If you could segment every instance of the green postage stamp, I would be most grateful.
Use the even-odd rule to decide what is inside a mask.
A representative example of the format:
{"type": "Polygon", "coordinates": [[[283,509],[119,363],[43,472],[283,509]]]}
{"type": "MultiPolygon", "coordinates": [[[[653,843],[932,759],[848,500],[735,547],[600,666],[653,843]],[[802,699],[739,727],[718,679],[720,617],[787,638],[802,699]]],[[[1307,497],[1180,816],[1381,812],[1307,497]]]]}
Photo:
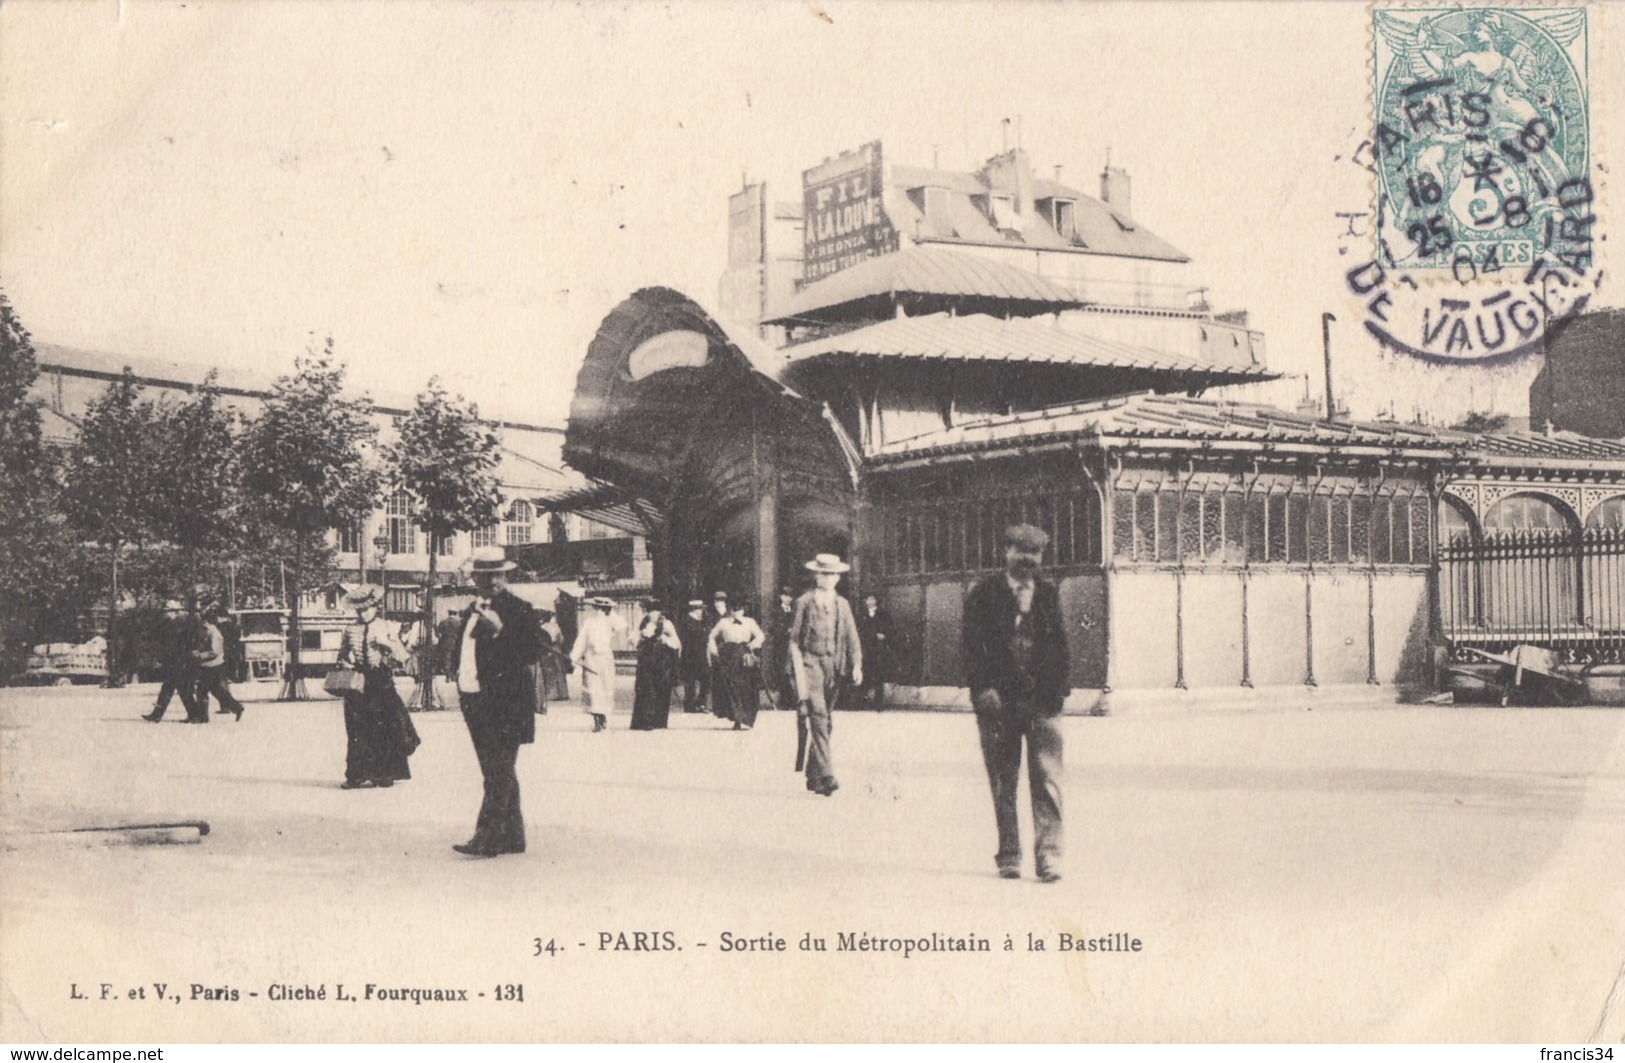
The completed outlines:
{"type": "Polygon", "coordinates": [[[1380,7],[1373,10],[1374,141],[1377,176],[1377,260],[1390,274],[1432,279],[1516,281],[1552,270],[1583,278],[1591,269],[1594,191],[1588,174],[1592,151],[1588,86],[1588,10],[1578,6],[1497,6],[1460,8],[1380,7]]]}

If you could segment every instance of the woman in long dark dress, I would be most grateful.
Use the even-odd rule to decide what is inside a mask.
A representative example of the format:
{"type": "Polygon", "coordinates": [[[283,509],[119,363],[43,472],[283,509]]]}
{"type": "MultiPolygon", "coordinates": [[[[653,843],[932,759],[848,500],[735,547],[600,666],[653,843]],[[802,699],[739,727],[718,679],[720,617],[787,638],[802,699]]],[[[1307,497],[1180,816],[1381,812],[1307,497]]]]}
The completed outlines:
{"type": "Polygon", "coordinates": [[[565,702],[569,697],[566,675],[569,664],[567,653],[562,645],[562,633],[554,618],[553,612],[545,609],[536,609],[538,619],[542,626],[541,632],[540,661],[543,680],[543,696],[548,701],[565,702]]]}
{"type": "Polygon", "coordinates": [[[662,615],[660,602],[654,598],[645,602],[646,612],[638,628],[637,662],[631,730],[665,729],[668,725],[670,700],[677,676],[677,665],[681,642],[674,624],[662,615]]]}
{"type": "Polygon", "coordinates": [[[759,706],[759,654],[766,640],[765,634],[756,621],[744,615],[744,602],[740,600],[732,605],[730,613],[715,625],[710,635],[708,651],[717,677],[713,692],[717,715],[734,720],[734,730],[749,730],[753,727],[759,706]]]}
{"type": "Polygon", "coordinates": [[[344,695],[344,714],[347,742],[344,789],[386,787],[410,778],[408,759],[419,744],[419,737],[394,683],[393,664],[404,660],[407,654],[393,638],[379,612],[383,593],[376,587],[361,587],[348,594],[345,601],[355,609],[358,623],[345,631],[339,654],[339,663],[353,668],[364,676],[364,690],[344,695]]]}

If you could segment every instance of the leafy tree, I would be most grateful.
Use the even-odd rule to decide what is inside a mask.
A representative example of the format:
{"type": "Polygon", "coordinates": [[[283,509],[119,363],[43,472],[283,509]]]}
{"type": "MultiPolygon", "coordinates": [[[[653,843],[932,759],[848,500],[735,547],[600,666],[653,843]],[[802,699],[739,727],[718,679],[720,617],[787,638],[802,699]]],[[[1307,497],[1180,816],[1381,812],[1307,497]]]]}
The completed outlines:
{"type": "Polygon", "coordinates": [[[141,390],[129,368],[87,407],[78,436],[67,455],[62,504],[70,524],[89,540],[107,548],[110,562],[108,644],[109,684],[118,683],[124,662],[116,647],[120,555],[127,545],[146,543],[153,526],[156,463],[155,458],[160,420],[154,403],[141,397],[141,390]]]}
{"type": "Polygon", "coordinates": [[[55,590],[65,544],[55,510],[56,458],[44,441],[39,400],[29,397],[39,371],[30,335],[16,315],[6,294],[0,289],[0,569],[6,577],[0,584],[0,676],[21,669],[22,657],[40,613],[62,598],[55,590]]]}
{"type": "MultiPolygon", "coordinates": [[[[477,407],[458,396],[449,396],[437,378],[432,378],[409,413],[394,420],[399,439],[386,448],[386,459],[395,482],[418,501],[414,522],[428,537],[429,569],[421,628],[424,639],[433,631],[433,594],[441,544],[454,534],[494,524],[501,501],[496,470],[499,461],[497,437],[479,420],[477,407]]],[[[433,654],[420,653],[419,704],[424,709],[433,707],[433,654]]]]}
{"type": "Polygon", "coordinates": [[[1453,429],[1473,433],[1494,433],[1505,429],[1511,420],[1508,414],[1477,411],[1471,411],[1450,427],[1453,429]]]}
{"type": "Polygon", "coordinates": [[[310,353],[296,361],[294,374],[279,378],[261,411],[245,432],[241,448],[242,485],[252,507],[263,519],[293,539],[295,561],[287,598],[290,608],[289,673],[281,698],[294,701],[306,696],[299,670],[299,610],[307,553],[331,529],[357,523],[376,505],[381,481],[379,471],[367,464],[364,451],[377,436],[368,400],[343,397],[344,367],[335,363],[331,337],[319,353],[310,353]]]}
{"type": "Polygon", "coordinates": [[[159,472],[152,506],[155,536],[177,547],[188,593],[195,593],[204,557],[229,553],[240,540],[237,447],[238,421],[235,412],[222,405],[212,370],[201,387],[189,400],[160,407],[155,456],[159,472]]]}

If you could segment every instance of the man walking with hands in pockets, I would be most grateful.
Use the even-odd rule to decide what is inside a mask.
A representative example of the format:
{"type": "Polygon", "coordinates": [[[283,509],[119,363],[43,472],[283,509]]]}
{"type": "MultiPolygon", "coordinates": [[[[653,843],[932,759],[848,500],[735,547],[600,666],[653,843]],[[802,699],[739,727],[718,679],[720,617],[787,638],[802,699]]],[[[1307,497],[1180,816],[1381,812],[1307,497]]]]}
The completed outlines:
{"type": "Polygon", "coordinates": [[[962,643],[967,679],[993,799],[999,843],[995,860],[1001,878],[1020,878],[1023,855],[1017,808],[1022,749],[1025,738],[1035,835],[1036,872],[1043,883],[1061,879],[1062,833],[1062,736],[1057,722],[1070,689],[1068,647],[1057,587],[1040,576],[1040,566],[1048,535],[1036,526],[1021,524],[1005,529],[1006,569],[977,583],[964,601],[962,643]]]}
{"type": "Polygon", "coordinates": [[[789,628],[789,648],[798,695],[798,712],[805,719],[810,743],[805,768],[807,789],[827,797],[840,787],[833,774],[830,747],[833,708],[842,684],[861,685],[863,674],[862,650],[855,620],[849,603],[835,592],[839,579],[850,567],[833,554],[820,554],[804,566],[814,574],[815,586],[796,601],[789,628]]]}
{"type": "Polygon", "coordinates": [[[484,794],[472,839],[452,848],[468,856],[486,857],[525,852],[526,844],[516,767],[519,746],[533,742],[536,687],[531,669],[539,654],[539,629],[533,608],[507,588],[507,573],[517,567],[498,546],[476,548],[471,559],[471,575],[478,592],[461,631],[457,680],[460,703],[484,780],[484,794]]]}

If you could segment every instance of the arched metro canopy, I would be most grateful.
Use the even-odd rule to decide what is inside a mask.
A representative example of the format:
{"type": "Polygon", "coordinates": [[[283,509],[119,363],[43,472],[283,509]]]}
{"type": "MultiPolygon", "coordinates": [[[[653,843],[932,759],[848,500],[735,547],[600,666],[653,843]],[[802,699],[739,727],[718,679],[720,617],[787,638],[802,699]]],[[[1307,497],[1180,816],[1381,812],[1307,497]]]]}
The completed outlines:
{"type": "Polygon", "coordinates": [[[797,394],[776,380],[778,356],[743,337],[734,337],[691,298],[664,287],[636,291],[603,320],[579,373],[563,452],[566,463],[588,476],[649,502],[661,517],[650,538],[659,592],[677,597],[723,589],[761,601],[771,600],[781,573],[808,549],[851,549],[856,516],[859,454],[826,406],[797,394]]]}
{"type": "Polygon", "coordinates": [[[564,460],[583,473],[664,502],[685,478],[684,467],[697,440],[720,428],[745,433],[752,423],[777,425],[776,438],[785,445],[779,457],[786,466],[851,482],[857,473],[856,451],[831,420],[824,406],[803,397],[776,381],[778,357],[747,338],[732,336],[694,300],[670,288],[652,287],[637,291],[611,311],[601,324],[578,375],[564,446],[564,460]]]}

